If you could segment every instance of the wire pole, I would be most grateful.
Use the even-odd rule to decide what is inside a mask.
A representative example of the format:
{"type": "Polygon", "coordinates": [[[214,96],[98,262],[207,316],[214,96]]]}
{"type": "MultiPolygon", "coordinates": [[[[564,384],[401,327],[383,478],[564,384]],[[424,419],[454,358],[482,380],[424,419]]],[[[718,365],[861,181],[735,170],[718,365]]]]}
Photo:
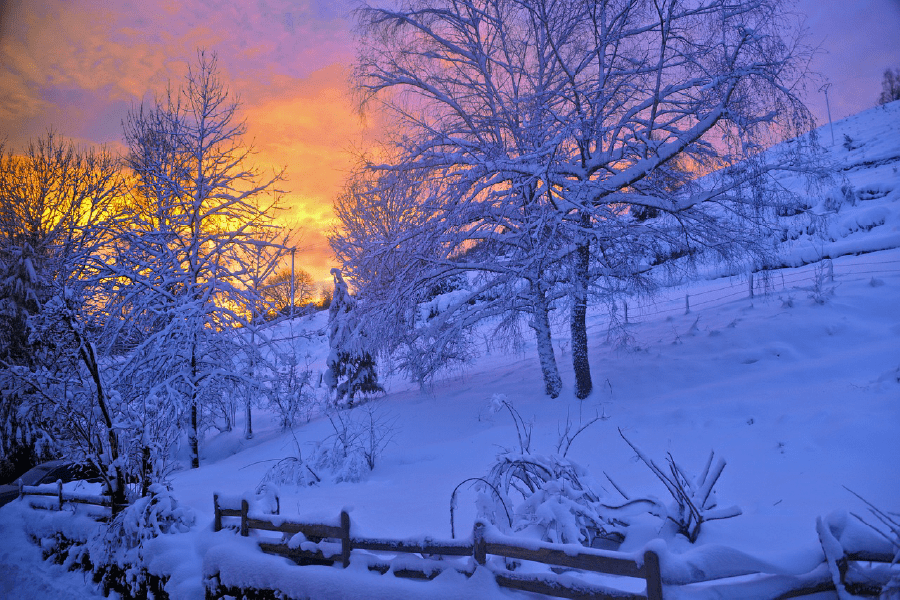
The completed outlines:
{"type": "Polygon", "coordinates": [[[295,294],[295,255],[296,247],[291,247],[291,271],[290,294],[290,300],[291,304],[289,313],[292,320],[294,316],[295,294]]]}
{"type": "Polygon", "coordinates": [[[835,143],[833,125],[832,119],[830,111],[830,103],[829,101],[828,90],[832,85],[829,81],[820,87],[819,91],[824,91],[826,99],[826,106],[828,115],[831,134],[832,140],[832,145],[836,144],[835,143]]]}

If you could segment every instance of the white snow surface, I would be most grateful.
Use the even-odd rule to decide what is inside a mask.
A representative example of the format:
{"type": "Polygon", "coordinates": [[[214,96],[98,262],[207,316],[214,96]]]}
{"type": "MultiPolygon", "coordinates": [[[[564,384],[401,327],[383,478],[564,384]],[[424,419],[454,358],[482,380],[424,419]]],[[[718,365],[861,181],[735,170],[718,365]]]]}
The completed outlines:
{"type": "MultiPolygon", "coordinates": [[[[728,462],[716,489],[721,506],[741,506],[742,516],[705,523],[696,545],[678,536],[656,540],[659,521],[633,523],[621,550],[641,553],[648,543],[662,555],[662,569],[675,579],[697,568],[723,573],[749,563],[762,572],[795,575],[811,572],[824,558],[816,529],[816,518],[847,519],[844,510],[863,514],[866,508],[845,486],[886,511],[900,511],[900,179],[900,101],[834,123],[836,144],[826,147],[855,196],[829,218],[824,240],[801,233],[783,245],[786,268],[756,279],[752,298],[746,274],[695,281],[645,301],[629,300],[628,340],[623,346],[607,339],[608,319],[599,309],[590,316],[591,363],[595,390],[584,402],[574,398],[566,321],[559,317],[553,336],[565,386],[558,400],[546,398],[532,342],[513,353],[493,348],[486,329],[484,353],[469,366],[445,375],[425,390],[382,373],[387,392],[378,409],[395,419],[396,435],[363,481],[279,489],[282,518],[335,524],[342,508],[350,512],[353,535],[395,539],[450,538],[449,503],[451,492],[464,479],[485,475],[498,451],[516,446],[516,432],[508,413],[490,408],[502,393],[534,427],[532,446],[536,452],[553,453],[561,426],[604,416],[576,439],[568,456],[605,483],[604,472],[630,494],[668,499],[664,488],[619,436],[618,429],[660,464],[669,452],[686,469],[699,472],[711,450],[728,462]],[[817,261],[832,256],[831,268],[817,261]]],[[[212,532],[214,490],[224,496],[251,496],[274,461],[310,449],[333,431],[328,420],[317,416],[283,433],[275,416],[255,411],[253,440],[242,440],[242,427],[203,440],[200,469],[179,471],[171,478],[176,498],[194,509],[198,521],[190,533],[160,536],[145,551],[152,572],[171,574],[168,590],[175,599],[202,599],[202,574],[221,571],[229,584],[273,585],[297,598],[459,598],[538,597],[501,589],[481,570],[469,580],[451,569],[429,583],[370,573],[360,560],[346,571],[338,567],[297,567],[285,559],[260,553],[253,538],[241,538],[230,531],[212,532]]],[[[25,530],[41,520],[16,500],[0,511],[0,599],[100,597],[87,576],[41,561],[40,549],[27,541],[25,530]]],[[[475,492],[462,486],[456,516],[457,531],[469,539],[475,512],[475,492]]],[[[325,335],[304,344],[311,368],[323,370],[328,348],[325,335]]],[[[282,325],[282,333],[323,330],[327,316],[322,313],[282,325]]],[[[706,597],[701,589],[678,597],[706,597]]],[[[608,498],[618,500],[614,489],[607,484],[608,498]]],[[[820,139],[831,141],[827,125],[820,139]]]]}

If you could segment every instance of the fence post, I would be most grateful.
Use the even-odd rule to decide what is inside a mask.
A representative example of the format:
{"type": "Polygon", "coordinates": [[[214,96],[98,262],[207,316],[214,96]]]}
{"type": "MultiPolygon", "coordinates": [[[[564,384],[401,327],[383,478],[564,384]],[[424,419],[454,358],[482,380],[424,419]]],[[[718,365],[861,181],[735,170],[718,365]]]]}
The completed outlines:
{"type": "Polygon", "coordinates": [[[241,536],[245,537],[249,536],[248,515],[249,505],[247,499],[242,499],[241,504],[241,536]]]}
{"type": "Polygon", "coordinates": [[[61,511],[63,507],[63,498],[62,483],[61,479],[57,479],[57,490],[59,505],[59,510],[61,511]]]}
{"type": "Polygon", "coordinates": [[[218,500],[218,494],[214,494],[214,531],[217,532],[221,531],[222,527],[221,512],[218,500]]]}
{"type": "Polygon", "coordinates": [[[280,499],[276,494],[276,506],[275,513],[273,514],[280,515],[280,499]]]}
{"type": "Polygon", "coordinates": [[[644,569],[647,586],[647,600],[662,600],[662,586],[659,561],[658,555],[653,550],[647,550],[644,554],[644,569]]]}
{"type": "Polygon", "coordinates": [[[689,314],[690,313],[689,294],[686,294],[685,299],[685,314],[689,314]]]}
{"type": "Polygon", "coordinates": [[[17,481],[19,490],[19,499],[21,499],[24,495],[24,485],[20,477],[17,481]]]}
{"type": "Polygon", "coordinates": [[[753,272],[750,272],[749,275],[748,279],[749,283],[749,296],[751,299],[754,298],[754,279],[753,272]]]}
{"type": "Polygon", "coordinates": [[[484,534],[485,524],[476,520],[473,530],[473,556],[476,562],[480,565],[484,565],[486,562],[486,544],[484,538],[484,534]]]}
{"type": "Polygon", "coordinates": [[[343,567],[346,568],[349,566],[351,549],[350,532],[350,518],[348,513],[344,510],[342,510],[340,516],[342,535],[341,539],[342,551],[342,557],[343,567]]]}

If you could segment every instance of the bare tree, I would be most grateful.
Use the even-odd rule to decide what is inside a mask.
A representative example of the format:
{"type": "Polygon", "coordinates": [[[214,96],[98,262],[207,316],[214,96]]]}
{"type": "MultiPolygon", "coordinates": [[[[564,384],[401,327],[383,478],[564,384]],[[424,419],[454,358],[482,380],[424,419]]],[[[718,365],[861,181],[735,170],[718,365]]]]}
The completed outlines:
{"type": "Polygon", "coordinates": [[[900,99],[900,68],[895,69],[885,69],[882,82],[882,90],[878,100],[878,104],[885,104],[900,99]]]}
{"type": "MultiPolygon", "coordinates": [[[[277,305],[270,291],[269,282],[275,275],[279,265],[289,249],[287,245],[292,233],[290,230],[282,230],[265,224],[251,234],[255,243],[239,245],[232,249],[236,254],[232,260],[237,264],[245,264],[247,271],[245,281],[247,294],[244,302],[246,315],[244,330],[249,332],[250,338],[245,348],[247,376],[250,382],[257,382],[257,367],[266,360],[261,350],[264,345],[265,336],[263,330],[268,319],[277,305]]],[[[255,397],[260,391],[258,386],[254,384],[245,386],[244,419],[244,439],[251,439],[253,435],[252,418],[252,407],[255,397]]]]}
{"type": "Polygon", "coordinates": [[[377,103],[398,123],[389,159],[368,166],[373,173],[415,173],[419,181],[440,181],[439,190],[419,188],[419,209],[439,215],[431,221],[442,234],[442,248],[452,248],[434,277],[454,269],[487,274],[489,261],[466,262],[477,250],[492,255],[505,274],[493,282],[513,291],[530,290],[525,307],[537,336],[548,394],[555,395],[542,316],[563,289],[569,301],[576,397],[584,398],[592,391],[585,316],[590,299],[604,290],[649,286],[648,269],[654,264],[675,268],[710,252],[726,258],[765,252],[764,233],[776,209],[795,200],[770,183],[775,170],[805,170],[802,140],[772,162],[764,162],[762,150],[782,137],[809,130],[813,119],[798,98],[809,50],[800,43],[798,29],[779,0],[656,0],[579,1],[575,0],[416,0],[386,8],[363,6],[356,13],[364,39],[355,71],[362,104],[377,103]]]}
{"type": "Polygon", "coordinates": [[[313,300],[316,289],[315,283],[311,275],[303,269],[295,269],[293,287],[291,283],[291,267],[283,267],[265,281],[262,291],[267,300],[270,307],[269,317],[273,317],[280,314],[286,314],[291,305],[291,294],[293,293],[293,302],[295,307],[304,306],[313,300]]]}
{"type": "Polygon", "coordinates": [[[244,144],[245,124],[237,119],[238,105],[218,75],[216,57],[200,51],[197,64],[189,69],[184,88],[169,91],[151,107],[131,112],[124,128],[130,151],[128,162],[137,177],[138,210],[112,271],[118,278],[119,312],[130,326],[144,319],[155,324],[140,327],[147,335],[128,354],[129,365],[123,372],[156,395],[163,395],[187,414],[192,467],[199,466],[199,439],[203,400],[216,401],[212,391],[226,379],[237,385],[247,383],[247,377],[235,363],[245,342],[237,328],[246,324],[255,301],[247,249],[268,244],[259,231],[275,227],[272,221],[278,195],[276,186],[282,174],[264,177],[251,165],[252,148],[244,144]]]}

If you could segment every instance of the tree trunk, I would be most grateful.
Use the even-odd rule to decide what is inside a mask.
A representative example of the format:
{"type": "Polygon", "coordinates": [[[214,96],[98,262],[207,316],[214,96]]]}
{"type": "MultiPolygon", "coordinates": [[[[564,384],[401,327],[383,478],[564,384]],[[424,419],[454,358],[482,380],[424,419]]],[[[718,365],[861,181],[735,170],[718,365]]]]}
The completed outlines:
{"type": "Polygon", "coordinates": [[[549,319],[549,309],[544,291],[537,286],[532,285],[533,309],[531,326],[535,333],[539,358],[545,385],[546,394],[552,398],[558,398],[562,384],[554,354],[549,319]]]}
{"type": "Polygon", "coordinates": [[[196,397],[193,397],[191,405],[191,429],[189,433],[189,444],[191,460],[191,468],[199,468],[199,455],[198,432],[198,409],[196,397]]]}
{"type": "MultiPolygon", "coordinates": [[[[252,393],[248,387],[246,392],[245,407],[245,423],[244,438],[249,440],[253,438],[252,422],[252,409],[251,405],[252,399],[252,393]]],[[[255,362],[253,352],[256,347],[255,336],[255,329],[251,333],[251,349],[249,353],[249,359],[250,365],[249,370],[250,378],[255,380],[255,362]]],[[[252,316],[251,321],[255,325],[256,319],[252,316]]]]}
{"type": "MultiPolygon", "coordinates": [[[[571,332],[572,356],[575,379],[575,394],[578,399],[586,399],[592,391],[592,384],[588,354],[588,341],[586,328],[587,294],[589,282],[590,241],[584,238],[578,245],[575,252],[575,266],[570,328],[571,332]]],[[[585,225],[586,215],[582,215],[582,225],[585,225]]]]}
{"type": "Polygon", "coordinates": [[[191,354],[191,377],[193,385],[193,389],[191,395],[191,403],[190,407],[191,419],[189,435],[189,444],[191,460],[191,468],[199,468],[199,444],[198,440],[199,436],[198,401],[196,349],[194,345],[191,354]]]}
{"type": "Polygon", "coordinates": [[[245,407],[245,430],[244,435],[245,439],[249,440],[253,438],[252,422],[251,399],[248,391],[245,407]]]}
{"type": "Polygon", "coordinates": [[[146,497],[148,493],[152,477],[152,471],[151,450],[149,446],[145,445],[142,448],[141,487],[141,497],[146,497]]]}
{"type": "Polygon", "coordinates": [[[96,400],[105,424],[108,462],[102,460],[104,453],[103,440],[98,440],[98,465],[104,468],[104,479],[111,502],[112,515],[115,516],[126,505],[127,499],[125,484],[125,477],[122,464],[118,460],[119,444],[112,417],[106,399],[105,389],[94,347],[86,340],[82,336],[80,328],[75,324],[75,318],[70,315],[65,319],[79,346],[79,352],[81,360],[90,373],[96,389],[96,400]],[[112,466],[113,470],[112,477],[108,471],[107,466],[112,466]]]}

